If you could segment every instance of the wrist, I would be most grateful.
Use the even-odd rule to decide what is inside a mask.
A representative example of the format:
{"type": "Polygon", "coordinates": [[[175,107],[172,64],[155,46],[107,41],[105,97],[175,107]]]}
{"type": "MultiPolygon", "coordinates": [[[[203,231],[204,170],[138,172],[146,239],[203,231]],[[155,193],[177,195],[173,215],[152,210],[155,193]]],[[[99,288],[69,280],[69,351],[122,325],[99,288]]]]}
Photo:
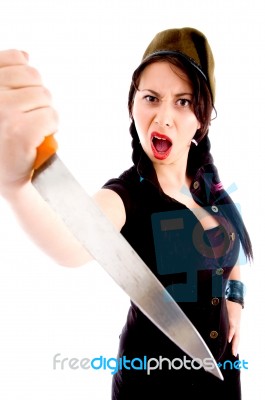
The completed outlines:
{"type": "Polygon", "coordinates": [[[11,206],[12,207],[16,208],[18,204],[20,204],[22,200],[30,195],[28,194],[34,190],[35,190],[32,184],[31,185],[31,181],[28,181],[22,184],[11,185],[1,190],[1,194],[2,196],[11,206]]]}
{"type": "Polygon", "coordinates": [[[244,308],[244,298],[246,289],[244,283],[238,280],[228,280],[225,292],[225,296],[227,300],[238,303],[239,304],[244,308]]]}

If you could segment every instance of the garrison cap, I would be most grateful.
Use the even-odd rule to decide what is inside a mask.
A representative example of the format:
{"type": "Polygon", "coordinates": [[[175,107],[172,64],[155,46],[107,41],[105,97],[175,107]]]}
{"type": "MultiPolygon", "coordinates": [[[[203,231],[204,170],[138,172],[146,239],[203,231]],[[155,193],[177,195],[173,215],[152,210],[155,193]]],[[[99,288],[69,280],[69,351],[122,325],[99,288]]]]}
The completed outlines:
{"type": "Polygon", "coordinates": [[[207,82],[209,88],[212,96],[213,104],[215,99],[215,88],[214,65],[214,60],[211,48],[205,35],[198,30],[190,27],[186,27],[178,29],[169,29],[157,33],[147,48],[142,58],[142,62],[154,54],[169,54],[176,55],[183,57],[193,65],[203,76],[207,82]]]}

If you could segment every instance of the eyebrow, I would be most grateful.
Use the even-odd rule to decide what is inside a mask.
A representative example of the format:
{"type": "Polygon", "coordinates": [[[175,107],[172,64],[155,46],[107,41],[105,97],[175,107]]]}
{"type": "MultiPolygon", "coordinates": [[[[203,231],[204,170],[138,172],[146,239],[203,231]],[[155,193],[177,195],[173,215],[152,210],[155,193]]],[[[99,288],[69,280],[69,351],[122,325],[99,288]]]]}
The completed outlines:
{"type": "MultiPolygon", "coordinates": [[[[153,94],[154,96],[159,97],[160,97],[160,94],[157,92],[151,89],[143,89],[139,91],[147,91],[153,94]]],[[[188,95],[192,97],[193,95],[192,93],[185,92],[181,93],[175,94],[175,97],[180,97],[188,95]]]]}

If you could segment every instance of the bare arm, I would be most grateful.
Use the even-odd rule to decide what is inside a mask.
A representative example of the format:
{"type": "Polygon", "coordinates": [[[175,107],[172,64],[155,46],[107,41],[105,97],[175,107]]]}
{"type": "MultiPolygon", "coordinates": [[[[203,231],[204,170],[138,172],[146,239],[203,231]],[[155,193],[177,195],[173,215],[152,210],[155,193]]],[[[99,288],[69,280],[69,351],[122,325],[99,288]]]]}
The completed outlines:
{"type": "MultiPolygon", "coordinates": [[[[232,351],[234,356],[238,355],[238,350],[240,339],[240,326],[241,320],[242,306],[239,304],[235,302],[227,300],[227,305],[229,321],[229,332],[228,341],[233,343],[232,344],[232,351]]],[[[232,271],[229,277],[230,280],[240,280],[241,275],[240,272],[240,267],[241,266],[237,265],[232,269],[232,271]]]]}
{"type": "MultiPolygon", "coordinates": [[[[84,264],[92,258],[88,253],[71,234],[64,224],[40,196],[31,183],[32,168],[36,157],[36,149],[42,142],[45,136],[57,131],[57,112],[53,109],[50,93],[43,87],[40,75],[37,71],[28,65],[28,56],[22,52],[13,50],[0,52],[0,194],[6,199],[16,216],[18,221],[25,231],[31,238],[44,252],[58,263],[67,266],[76,266],[84,264]]],[[[120,230],[125,220],[125,210],[121,199],[117,194],[109,190],[102,190],[94,196],[95,200],[107,216],[116,226],[120,230]]]]}
{"type": "MultiPolygon", "coordinates": [[[[92,259],[91,255],[87,252],[75,238],[60,219],[42,198],[32,185],[29,182],[13,193],[9,200],[10,205],[17,218],[18,222],[30,237],[45,253],[59,264],[66,266],[73,267],[82,265],[88,262],[92,259]]],[[[114,191],[107,190],[101,190],[93,196],[95,201],[104,213],[116,227],[120,231],[125,221],[125,211],[122,200],[114,191]]]]}
{"type": "Polygon", "coordinates": [[[229,280],[240,280],[241,278],[241,274],[240,265],[236,265],[232,270],[229,276],[229,280]]]}
{"type": "Polygon", "coordinates": [[[73,236],[64,224],[48,205],[41,197],[32,185],[28,183],[15,192],[8,201],[16,217],[19,224],[37,246],[57,263],[66,266],[77,266],[85,264],[93,258],[90,255],[79,243],[73,236]]]}

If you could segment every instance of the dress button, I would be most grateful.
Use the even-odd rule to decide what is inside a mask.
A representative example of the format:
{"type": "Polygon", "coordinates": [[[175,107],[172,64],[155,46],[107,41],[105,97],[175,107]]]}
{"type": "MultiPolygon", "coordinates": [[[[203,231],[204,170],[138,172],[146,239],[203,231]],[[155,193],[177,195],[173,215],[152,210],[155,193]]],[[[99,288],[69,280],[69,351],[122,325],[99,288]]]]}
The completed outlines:
{"type": "Polygon", "coordinates": [[[211,302],[213,306],[214,305],[215,306],[219,304],[219,302],[220,302],[218,298],[212,298],[211,302]]]}
{"type": "Polygon", "coordinates": [[[224,269],[223,268],[219,268],[217,269],[216,270],[216,275],[223,275],[224,271],[224,269]]]}
{"type": "Polygon", "coordinates": [[[196,189],[198,189],[199,185],[199,182],[197,181],[196,180],[193,184],[193,188],[196,189]]]}
{"type": "Polygon", "coordinates": [[[213,212],[217,213],[218,211],[218,207],[216,206],[212,206],[211,208],[213,212]]]}
{"type": "Polygon", "coordinates": [[[216,339],[218,336],[218,332],[213,330],[213,331],[210,332],[210,338],[212,339],[216,339]]]}

